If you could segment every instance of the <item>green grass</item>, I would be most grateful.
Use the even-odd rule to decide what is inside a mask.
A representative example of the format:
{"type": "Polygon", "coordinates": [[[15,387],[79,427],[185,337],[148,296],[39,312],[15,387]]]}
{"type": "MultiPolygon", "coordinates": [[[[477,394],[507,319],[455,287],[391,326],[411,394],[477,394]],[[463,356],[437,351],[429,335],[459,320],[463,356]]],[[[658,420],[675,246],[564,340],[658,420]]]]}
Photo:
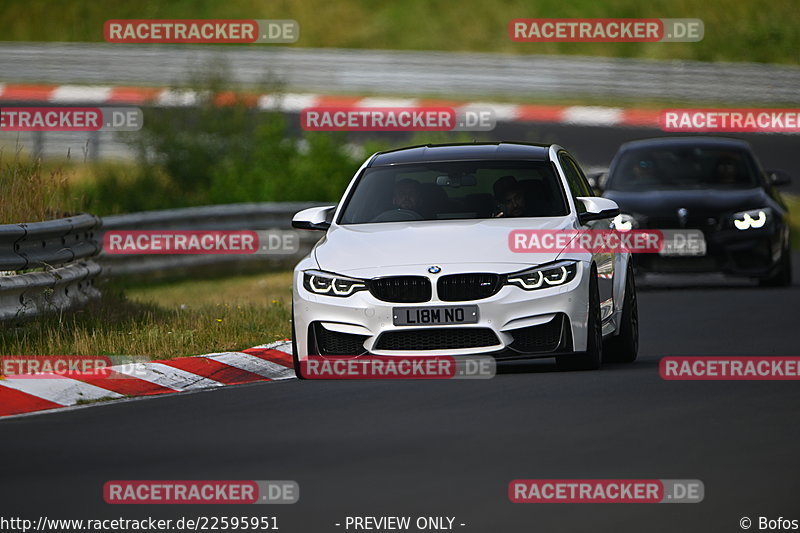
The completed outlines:
{"type": "Polygon", "coordinates": [[[62,217],[81,211],[83,206],[83,199],[80,194],[69,187],[70,175],[61,165],[51,164],[45,168],[41,160],[32,160],[19,151],[15,151],[10,155],[0,150],[0,213],[0,224],[31,222],[62,217]]]}
{"type": "Polygon", "coordinates": [[[291,332],[290,315],[291,273],[269,273],[212,280],[186,281],[122,288],[113,286],[105,287],[103,298],[74,313],[50,316],[20,323],[5,323],[0,326],[0,355],[115,355],[146,356],[155,360],[214,352],[235,351],[289,337],[291,332]]]}
{"type": "Polygon", "coordinates": [[[56,2],[49,0],[5,0],[0,15],[0,27],[5,41],[102,41],[103,23],[109,19],[154,18],[204,18],[295,19],[300,23],[300,40],[294,46],[494,52],[521,54],[568,54],[665,59],[689,59],[709,61],[746,61],[800,64],[800,34],[797,30],[797,4],[792,0],[754,1],[708,0],[699,4],[696,0],[611,0],[603,2],[580,0],[565,2],[558,0],[504,0],[493,2],[478,0],[408,0],[393,2],[374,0],[278,0],[270,2],[255,0],[171,0],[142,0],[138,2],[112,3],[83,0],[56,2]],[[700,18],[705,22],[705,39],[698,43],[517,43],[510,40],[506,27],[513,18],[589,18],[593,17],[700,18]]]}

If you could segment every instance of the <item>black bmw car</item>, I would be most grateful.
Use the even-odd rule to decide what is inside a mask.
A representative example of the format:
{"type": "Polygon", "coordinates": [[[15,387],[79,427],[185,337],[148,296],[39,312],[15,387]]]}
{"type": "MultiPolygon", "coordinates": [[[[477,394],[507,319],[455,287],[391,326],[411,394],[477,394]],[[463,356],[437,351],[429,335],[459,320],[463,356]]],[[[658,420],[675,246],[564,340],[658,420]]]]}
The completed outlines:
{"type": "Polygon", "coordinates": [[[615,221],[619,229],[700,230],[693,232],[699,237],[693,246],[666,249],[656,254],[635,254],[634,263],[641,272],[715,272],[755,278],[765,286],[785,286],[791,284],[791,259],[787,208],[775,187],[789,183],[790,179],[783,171],[764,171],[747,142],[735,139],[696,136],[692,137],[671,137],[634,141],[623,145],[613,159],[606,179],[598,185],[604,196],[617,202],[622,213],[615,221]]]}

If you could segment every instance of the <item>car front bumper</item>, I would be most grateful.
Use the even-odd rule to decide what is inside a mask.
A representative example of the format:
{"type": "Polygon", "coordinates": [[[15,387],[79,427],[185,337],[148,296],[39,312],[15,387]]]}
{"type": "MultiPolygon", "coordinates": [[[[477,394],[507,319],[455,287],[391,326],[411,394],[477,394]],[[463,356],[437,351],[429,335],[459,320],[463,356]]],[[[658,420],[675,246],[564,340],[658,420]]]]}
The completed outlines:
{"type": "MultiPolygon", "coordinates": [[[[527,291],[515,286],[504,286],[494,295],[483,299],[460,302],[440,301],[435,293],[430,301],[415,304],[386,302],[376,298],[368,291],[358,291],[347,298],[313,294],[303,286],[303,263],[295,270],[293,298],[295,339],[299,360],[305,360],[309,354],[403,356],[493,354],[497,359],[524,357],[549,357],[557,353],[586,350],[588,310],[589,263],[579,262],[576,277],[563,286],[527,291]],[[478,323],[458,325],[396,326],[393,320],[394,310],[398,307],[461,306],[477,305],[478,323]],[[333,353],[339,351],[357,351],[361,353],[333,353]]],[[[455,265],[442,265],[449,272],[455,272],[455,265]]],[[[429,278],[435,287],[436,276],[432,274],[429,278]]]]}
{"type": "Polygon", "coordinates": [[[633,254],[633,264],[640,272],[669,273],[697,273],[718,272],[734,276],[761,277],[769,275],[775,268],[779,261],[785,238],[776,227],[757,230],[739,231],[730,229],[715,231],[703,230],[707,248],[704,256],[663,256],[656,253],[647,253],[633,254]]]}

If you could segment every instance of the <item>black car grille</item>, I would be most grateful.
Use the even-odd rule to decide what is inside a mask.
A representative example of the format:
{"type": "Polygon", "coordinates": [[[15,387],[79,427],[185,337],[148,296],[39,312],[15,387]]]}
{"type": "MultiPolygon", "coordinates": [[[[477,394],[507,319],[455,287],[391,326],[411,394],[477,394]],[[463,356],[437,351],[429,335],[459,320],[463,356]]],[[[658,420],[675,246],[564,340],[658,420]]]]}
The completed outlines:
{"type": "Polygon", "coordinates": [[[422,276],[398,276],[396,277],[388,277],[369,280],[367,284],[370,292],[377,299],[388,302],[403,303],[417,303],[426,302],[430,300],[432,296],[432,287],[429,279],[422,276]]]}
{"type": "Polygon", "coordinates": [[[656,230],[675,229],[716,229],[719,223],[718,217],[708,216],[689,216],[682,223],[677,214],[673,216],[663,217],[654,217],[648,218],[642,229],[652,229],[656,230]]]}
{"type": "Polygon", "coordinates": [[[437,291],[439,299],[452,302],[476,300],[486,298],[496,293],[502,285],[502,280],[500,275],[488,273],[468,273],[464,274],[457,274],[444,276],[437,281],[437,291]]]}
{"type": "Polygon", "coordinates": [[[544,324],[517,329],[509,331],[513,338],[513,342],[508,346],[513,350],[526,353],[535,353],[556,351],[562,341],[563,328],[565,323],[565,315],[559,314],[550,321],[544,324]]]}
{"type": "Polygon", "coordinates": [[[641,265],[644,270],[665,273],[698,273],[718,271],[720,267],[717,260],[716,256],[710,255],[705,256],[690,257],[672,256],[657,256],[637,258],[637,263],[641,265]]]}
{"type": "Polygon", "coordinates": [[[434,329],[399,331],[392,331],[383,333],[376,342],[374,349],[379,350],[445,350],[495,346],[499,344],[499,340],[492,330],[484,328],[438,328],[434,329]]]}
{"type": "Polygon", "coordinates": [[[317,350],[320,355],[360,355],[366,352],[363,343],[368,338],[367,336],[331,331],[327,330],[320,323],[314,323],[312,327],[315,333],[314,337],[317,350]]]}

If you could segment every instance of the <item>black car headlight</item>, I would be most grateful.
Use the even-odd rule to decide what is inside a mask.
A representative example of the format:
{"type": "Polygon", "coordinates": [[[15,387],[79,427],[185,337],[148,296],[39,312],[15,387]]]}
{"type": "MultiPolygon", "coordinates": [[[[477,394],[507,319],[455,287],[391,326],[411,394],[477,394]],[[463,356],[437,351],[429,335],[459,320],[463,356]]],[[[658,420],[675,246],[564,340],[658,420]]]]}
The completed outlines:
{"type": "Polygon", "coordinates": [[[366,283],[362,280],[321,271],[311,270],[303,272],[303,287],[311,293],[339,297],[347,297],[360,290],[366,290],[366,283]]]}
{"type": "Polygon", "coordinates": [[[561,261],[506,275],[506,284],[516,286],[526,290],[533,290],[563,285],[575,278],[577,271],[577,262],[573,261],[561,261]]]}
{"type": "Polygon", "coordinates": [[[639,222],[633,215],[621,213],[613,219],[611,224],[611,228],[620,231],[627,231],[639,228],[639,222]]]}
{"type": "Polygon", "coordinates": [[[733,224],[735,228],[741,231],[752,229],[758,229],[764,227],[772,217],[772,210],[768,207],[756,209],[734,213],[732,217],[733,224]]]}

